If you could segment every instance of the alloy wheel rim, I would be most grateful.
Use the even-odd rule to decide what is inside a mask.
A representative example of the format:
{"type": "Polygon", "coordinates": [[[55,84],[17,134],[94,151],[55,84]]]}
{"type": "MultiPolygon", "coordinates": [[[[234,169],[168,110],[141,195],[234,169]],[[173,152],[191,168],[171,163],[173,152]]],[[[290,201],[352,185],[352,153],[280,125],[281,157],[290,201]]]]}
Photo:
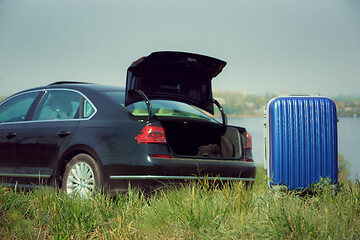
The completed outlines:
{"type": "Polygon", "coordinates": [[[69,195],[73,194],[77,194],[78,195],[82,198],[88,198],[94,190],[95,188],[95,179],[93,171],[89,164],[88,164],[84,162],[79,162],[74,165],[71,169],[67,178],[67,183],[66,181],[67,186],[66,188],[69,195]]]}

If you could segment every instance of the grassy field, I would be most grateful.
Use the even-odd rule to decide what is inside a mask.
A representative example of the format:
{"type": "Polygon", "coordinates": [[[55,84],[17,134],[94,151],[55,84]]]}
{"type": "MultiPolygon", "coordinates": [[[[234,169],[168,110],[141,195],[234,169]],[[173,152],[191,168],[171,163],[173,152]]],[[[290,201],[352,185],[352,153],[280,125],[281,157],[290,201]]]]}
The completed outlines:
{"type": "Polygon", "coordinates": [[[360,182],[341,182],[338,193],[335,197],[330,186],[324,185],[314,188],[317,193],[311,196],[300,196],[293,192],[277,194],[269,190],[265,182],[265,173],[259,166],[256,185],[251,189],[246,189],[243,184],[237,183],[221,188],[209,188],[209,183],[205,181],[190,183],[188,186],[165,190],[146,197],[137,190],[131,190],[125,195],[120,195],[113,197],[98,194],[93,199],[83,200],[73,197],[69,197],[57,190],[51,189],[44,189],[25,192],[0,186],[0,239],[360,239],[360,182]]]}

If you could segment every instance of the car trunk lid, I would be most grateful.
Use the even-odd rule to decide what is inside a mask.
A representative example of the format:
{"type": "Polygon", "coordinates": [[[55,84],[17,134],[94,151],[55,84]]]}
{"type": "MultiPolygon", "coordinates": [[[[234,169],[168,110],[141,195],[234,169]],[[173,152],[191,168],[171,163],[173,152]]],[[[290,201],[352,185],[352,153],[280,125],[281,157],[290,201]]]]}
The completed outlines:
{"type": "Polygon", "coordinates": [[[125,101],[125,106],[135,102],[145,100],[140,94],[135,94],[135,91],[140,90],[150,99],[161,99],[179,101],[193,105],[202,109],[212,114],[214,113],[211,80],[218,75],[226,64],[224,61],[210,57],[191,53],[177,52],[155,52],[132,63],[127,72],[126,92],[125,101]]]}

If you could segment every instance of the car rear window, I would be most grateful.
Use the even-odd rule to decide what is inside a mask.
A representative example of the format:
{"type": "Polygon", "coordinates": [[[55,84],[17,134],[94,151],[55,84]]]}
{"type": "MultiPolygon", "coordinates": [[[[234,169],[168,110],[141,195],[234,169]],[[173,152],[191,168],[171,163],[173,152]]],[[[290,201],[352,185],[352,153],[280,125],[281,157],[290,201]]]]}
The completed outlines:
{"type": "MultiPolygon", "coordinates": [[[[185,103],[175,101],[167,100],[150,100],[152,107],[152,113],[159,117],[178,117],[187,118],[200,119],[214,122],[218,122],[217,121],[203,112],[196,108],[185,103]]],[[[148,116],[148,112],[147,107],[144,101],[140,101],[129,105],[125,107],[132,115],[140,117],[148,116]]],[[[125,95],[125,91],[119,91],[113,90],[115,91],[105,91],[104,93],[109,97],[119,104],[124,107],[125,95]]]]}
{"type": "MultiPolygon", "coordinates": [[[[196,108],[185,103],[175,101],[165,100],[150,100],[152,107],[152,113],[159,117],[173,117],[188,118],[205,120],[210,121],[216,121],[211,117],[205,114],[201,111],[196,108]]],[[[136,102],[126,107],[126,109],[130,111],[134,116],[147,116],[148,114],[147,107],[145,102],[136,102]]]]}

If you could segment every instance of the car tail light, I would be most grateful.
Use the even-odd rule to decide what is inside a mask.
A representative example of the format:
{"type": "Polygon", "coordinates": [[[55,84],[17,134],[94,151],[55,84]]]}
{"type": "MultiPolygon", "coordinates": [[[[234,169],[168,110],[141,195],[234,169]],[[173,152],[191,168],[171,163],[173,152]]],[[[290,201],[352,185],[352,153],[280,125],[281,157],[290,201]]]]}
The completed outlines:
{"type": "Polygon", "coordinates": [[[254,162],[254,160],[252,159],[244,159],[244,162],[254,162]]]}
{"type": "Polygon", "coordinates": [[[247,143],[246,148],[248,149],[252,149],[252,138],[251,134],[247,132],[246,135],[247,133],[247,143]]]}
{"type": "MultiPolygon", "coordinates": [[[[246,134],[247,136],[246,149],[252,149],[252,138],[251,134],[247,132],[246,134]]],[[[253,162],[255,161],[251,158],[246,158],[245,157],[244,162],[253,162]]]]}
{"type": "Polygon", "coordinates": [[[136,137],[135,137],[138,143],[146,144],[153,143],[161,144],[165,144],[167,143],[165,135],[165,131],[163,127],[156,125],[154,125],[148,124],[140,131],[136,137]]]}

